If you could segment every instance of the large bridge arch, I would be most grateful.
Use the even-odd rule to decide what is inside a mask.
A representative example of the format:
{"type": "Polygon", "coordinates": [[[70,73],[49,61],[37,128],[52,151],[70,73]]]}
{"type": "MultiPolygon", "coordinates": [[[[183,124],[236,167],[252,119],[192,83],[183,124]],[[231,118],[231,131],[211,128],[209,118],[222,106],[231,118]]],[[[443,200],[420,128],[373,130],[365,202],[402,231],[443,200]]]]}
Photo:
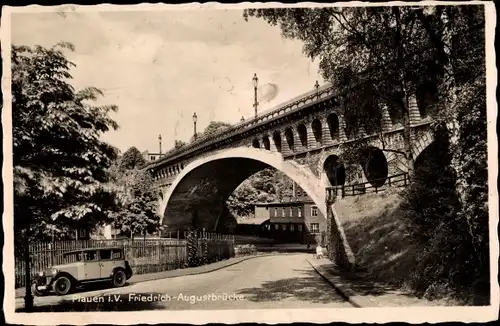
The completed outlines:
{"type": "Polygon", "coordinates": [[[236,188],[246,179],[253,174],[268,167],[272,167],[284,173],[298,184],[311,198],[326,217],[325,200],[325,190],[319,180],[308,167],[304,167],[293,161],[284,161],[281,154],[260,149],[247,147],[241,148],[224,149],[193,161],[184,168],[164,194],[159,206],[159,212],[162,217],[162,225],[174,225],[178,228],[185,228],[191,226],[193,222],[192,218],[201,217],[206,217],[208,221],[196,221],[209,230],[212,226],[210,219],[216,219],[218,214],[222,213],[222,205],[236,188]],[[220,205],[214,208],[215,204],[220,205]]]}
{"type": "MultiPolygon", "coordinates": [[[[272,167],[282,172],[298,184],[311,198],[326,218],[327,214],[325,200],[325,189],[320,179],[314,175],[310,168],[301,165],[294,161],[285,161],[280,153],[248,147],[221,150],[191,162],[184,168],[167,190],[159,206],[159,212],[162,216],[161,224],[168,226],[167,231],[183,230],[193,226],[194,221],[196,226],[212,230],[217,227],[217,221],[224,210],[226,200],[237,187],[247,178],[253,174],[265,168],[272,167]]],[[[331,207],[334,221],[345,250],[351,252],[337,213],[334,207],[331,207]]]]}

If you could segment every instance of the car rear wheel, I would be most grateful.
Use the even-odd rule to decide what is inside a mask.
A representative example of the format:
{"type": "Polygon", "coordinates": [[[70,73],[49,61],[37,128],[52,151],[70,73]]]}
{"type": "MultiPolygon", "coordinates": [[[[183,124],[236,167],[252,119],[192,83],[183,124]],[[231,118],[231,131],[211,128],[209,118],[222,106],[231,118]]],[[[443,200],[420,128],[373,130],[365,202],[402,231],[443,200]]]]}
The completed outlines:
{"type": "Polygon", "coordinates": [[[60,276],[62,277],[57,278],[54,284],[54,288],[55,292],[59,295],[65,295],[69,293],[71,291],[72,287],[71,281],[68,277],[64,276],[60,276]]]}
{"type": "Polygon", "coordinates": [[[32,293],[36,296],[42,296],[44,293],[38,290],[38,286],[37,282],[33,282],[31,286],[32,293]]]}
{"type": "Polygon", "coordinates": [[[113,286],[116,287],[121,287],[125,285],[126,281],[126,275],[124,271],[122,270],[117,270],[113,275],[113,286]]]}

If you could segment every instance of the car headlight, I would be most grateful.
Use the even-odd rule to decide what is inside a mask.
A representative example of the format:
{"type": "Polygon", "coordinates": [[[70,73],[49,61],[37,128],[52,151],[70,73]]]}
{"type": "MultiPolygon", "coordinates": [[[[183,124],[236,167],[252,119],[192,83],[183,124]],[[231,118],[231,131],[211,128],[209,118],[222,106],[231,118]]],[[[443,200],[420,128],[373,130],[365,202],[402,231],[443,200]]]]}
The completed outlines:
{"type": "Polygon", "coordinates": [[[42,270],[40,273],[39,271],[39,276],[42,277],[44,276],[44,272],[42,270]]]}
{"type": "Polygon", "coordinates": [[[55,269],[51,269],[51,275],[53,276],[57,274],[58,272],[58,270],[54,268],[55,269]]]}

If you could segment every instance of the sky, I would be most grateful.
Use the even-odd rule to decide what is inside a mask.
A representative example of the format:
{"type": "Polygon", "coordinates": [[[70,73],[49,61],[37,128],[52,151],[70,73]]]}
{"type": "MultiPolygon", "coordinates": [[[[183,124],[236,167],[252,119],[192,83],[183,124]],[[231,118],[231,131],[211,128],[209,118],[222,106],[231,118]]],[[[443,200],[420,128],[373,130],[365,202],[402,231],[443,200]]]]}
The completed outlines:
{"type": "Polygon", "coordinates": [[[61,41],[71,42],[75,47],[75,52],[68,52],[68,58],[77,65],[71,72],[75,89],[94,86],[103,90],[105,95],[97,104],[116,104],[120,110],[112,115],[120,126],[119,130],[104,134],[102,138],[123,151],[134,145],[141,151],[158,152],[158,134],[162,135],[162,150],[166,151],[173,146],[175,140],[189,141],[193,134],[193,112],[198,115],[197,132],[201,131],[212,121],[239,122],[242,116],[248,119],[254,115],[252,78],[255,72],[259,79],[259,111],[264,111],[314,88],[315,80],[323,83],[318,73],[318,66],[303,54],[301,41],[282,39],[279,27],[268,25],[264,20],[252,18],[247,22],[242,18],[242,10],[190,9],[186,10],[59,12],[13,13],[11,23],[12,43],[18,45],[34,45],[51,46],[61,41]]]}

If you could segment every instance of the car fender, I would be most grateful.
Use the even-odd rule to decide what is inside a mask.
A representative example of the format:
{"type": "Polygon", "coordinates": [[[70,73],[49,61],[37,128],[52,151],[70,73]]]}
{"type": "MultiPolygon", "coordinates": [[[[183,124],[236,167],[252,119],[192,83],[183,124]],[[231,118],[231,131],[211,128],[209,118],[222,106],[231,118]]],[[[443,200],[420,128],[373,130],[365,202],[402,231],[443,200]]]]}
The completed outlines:
{"type": "Polygon", "coordinates": [[[112,271],[110,275],[111,279],[115,273],[119,270],[122,270],[126,275],[126,271],[124,267],[120,266],[116,267],[112,270],[112,271]]]}
{"type": "Polygon", "coordinates": [[[34,277],[31,283],[37,283],[37,284],[41,282],[45,279],[45,276],[41,277],[43,276],[38,275],[34,277]]]}
{"type": "Polygon", "coordinates": [[[68,273],[63,271],[59,271],[52,279],[52,283],[60,277],[64,276],[70,279],[71,282],[73,286],[78,282],[72,275],[68,273]]]}

